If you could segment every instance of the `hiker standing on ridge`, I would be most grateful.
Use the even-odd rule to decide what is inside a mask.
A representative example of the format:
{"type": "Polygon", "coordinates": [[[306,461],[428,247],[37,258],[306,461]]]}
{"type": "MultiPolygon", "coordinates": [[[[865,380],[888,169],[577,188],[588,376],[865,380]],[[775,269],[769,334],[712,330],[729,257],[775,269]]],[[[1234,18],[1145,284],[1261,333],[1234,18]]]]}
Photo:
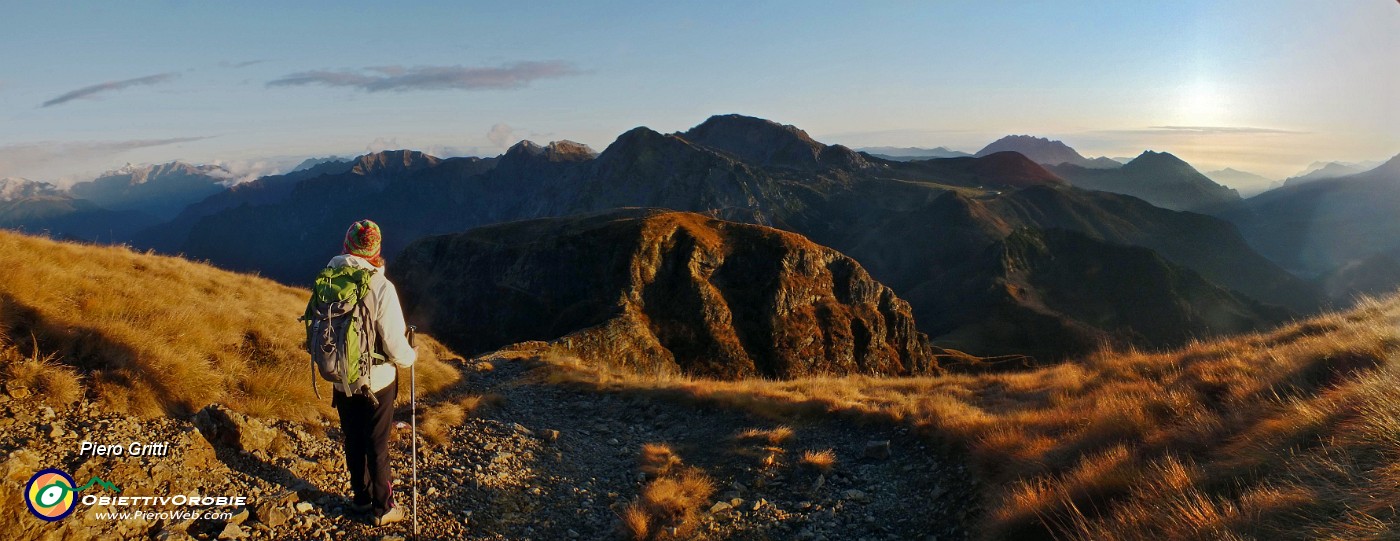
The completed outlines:
{"type": "MultiPolygon", "coordinates": [[[[322,357],[335,357],[335,349],[353,352],[336,358],[344,368],[335,381],[332,405],[337,409],[342,425],[346,462],[352,489],[352,510],[372,513],[371,522],[377,526],[405,520],[404,510],[395,504],[388,448],[398,390],[397,367],[410,368],[416,360],[416,353],[407,336],[408,329],[395,286],[384,275],[385,262],[381,254],[381,230],[372,220],[361,220],[351,225],[345,236],[342,254],[332,259],[318,277],[308,313],[308,350],[315,344],[333,344],[322,357]],[[336,308],[327,310],[323,301],[319,317],[315,309],[318,299],[334,298],[338,293],[341,300],[353,299],[354,306],[338,313],[336,308]],[[362,323],[350,325],[359,329],[348,332],[332,328],[332,319],[339,316],[362,323]],[[316,342],[315,332],[324,342],[316,342]],[[345,344],[354,341],[365,346],[345,344]]],[[[313,365],[320,361],[313,350],[313,365]]],[[[327,368],[322,364],[321,373],[326,378],[327,368]]]]}

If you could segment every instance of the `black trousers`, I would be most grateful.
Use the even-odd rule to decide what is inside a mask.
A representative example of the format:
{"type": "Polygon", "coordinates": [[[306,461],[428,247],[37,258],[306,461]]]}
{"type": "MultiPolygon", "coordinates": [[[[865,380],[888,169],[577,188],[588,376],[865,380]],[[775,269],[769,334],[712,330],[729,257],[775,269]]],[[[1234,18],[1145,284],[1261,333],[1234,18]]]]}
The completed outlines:
{"type": "Polygon", "coordinates": [[[338,411],[342,425],[347,469],[349,473],[354,503],[358,505],[371,504],[376,516],[384,513],[394,506],[388,444],[393,424],[394,406],[399,384],[395,381],[375,394],[379,403],[377,407],[365,396],[345,396],[338,392],[333,392],[332,404],[338,411]]]}

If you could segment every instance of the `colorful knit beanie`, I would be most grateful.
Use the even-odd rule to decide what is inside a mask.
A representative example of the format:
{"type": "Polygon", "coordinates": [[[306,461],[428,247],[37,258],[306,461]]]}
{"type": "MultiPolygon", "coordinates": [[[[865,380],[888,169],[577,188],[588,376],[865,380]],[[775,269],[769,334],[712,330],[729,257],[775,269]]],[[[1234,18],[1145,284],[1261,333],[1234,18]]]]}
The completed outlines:
{"type": "Polygon", "coordinates": [[[383,267],[385,262],[381,254],[381,232],[379,226],[373,221],[366,219],[353,223],[346,234],[343,246],[343,253],[362,257],[377,267],[383,267]]]}

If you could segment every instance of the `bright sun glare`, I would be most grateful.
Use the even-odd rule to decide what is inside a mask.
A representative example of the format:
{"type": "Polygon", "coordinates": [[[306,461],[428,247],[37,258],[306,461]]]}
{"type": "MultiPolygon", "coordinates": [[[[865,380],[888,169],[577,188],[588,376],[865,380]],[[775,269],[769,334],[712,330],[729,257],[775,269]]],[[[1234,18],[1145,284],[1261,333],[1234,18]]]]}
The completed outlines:
{"type": "Polygon", "coordinates": [[[1207,126],[1228,124],[1225,118],[1227,110],[1227,99],[1221,86],[1207,80],[1198,80],[1193,83],[1183,86],[1181,90],[1177,117],[1180,123],[1186,125],[1207,126]]]}

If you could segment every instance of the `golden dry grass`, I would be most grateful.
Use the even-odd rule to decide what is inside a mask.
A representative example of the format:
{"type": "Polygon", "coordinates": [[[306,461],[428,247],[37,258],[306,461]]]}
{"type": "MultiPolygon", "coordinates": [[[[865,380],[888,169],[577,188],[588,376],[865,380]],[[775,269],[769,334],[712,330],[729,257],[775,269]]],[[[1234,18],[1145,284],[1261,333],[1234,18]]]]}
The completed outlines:
{"type": "Polygon", "coordinates": [[[830,472],[834,468],[837,459],[834,450],[830,449],[816,451],[812,450],[804,451],[800,460],[800,464],[807,467],[822,473],[830,472]]]}
{"type": "Polygon", "coordinates": [[[493,402],[498,398],[493,395],[488,396],[476,395],[469,395],[452,400],[441,402],[424,409],[420,416],[418,427],[420,435],[432,445],[444,445],[451,441],[449,429],[460,425],[479,408],[493,402]]]}
{"type": "Polygon", "coordinates": [[[643,446],[638,465],[651,479],[642,489],[637,499],[626,506],[620,517],[620,529],[624,535],[633,540],[688,539],[698,524],[700,513],[715,490],[714,482],[704,471],[696,467],[684,466],[670,446],[663,443],[648,443],[643,446]]]}
{"type": "Polygon", "coordinates": [[[680,465],[680,459],[668,445],[660,443],[647,443],[642,446],[639,462],[639,469],[650,478],[660,477],[669,474],[673,468],[680,465]]]}
{"type": "MultiPolygon", "coordinates": [[[[298,321],[310,292],[249,275],[228,272],[178,258],[138,253],[125,248],[84,245],[0,232],[0,249],[22,262],[9,268],[0,284],[0,337],[22,353],[38,348],[48,359],[48,368],[4,358],[6,376],[30,374],[37,384],[66,389],[64,369],[52,369],[57,362],[83,381],[83,393],[106,408],[144,417],[189,414],[214,401],[254,415],[310,421],[335,415],[329,404],[330,384],[316,379],[324,398],[318,401],[313,392],[310,360],[302,348],[305,332],[298,321]]],[[[427,336],[420,340],[419,393],[430,393],[453,383],[460,375],[455,368],[441,362],[452,354],[427,336]]]]}
{"type": "Polygon", "coordinates": [[[22,353],[12,345],[5,343],[4,338],[0,336],[0,374],[4,375],[3,383],[5,392],[12,396],[32,396],[40,402],[50,406],[63,407],[70,405],[82,397],[84,390],[80,377],[74,369],[57,362],[55,354],[41,355],[35,344],[28,355],[22,353]]]}
{"type": "Polygon", "coordinates": [[[651,518],[640,501],[630,503],[625,507],[621,515],[621,527],[625,538],[639,541],[651,539],[653,533],[650,522],[651,518]]]}
{"type": "Polygon", "coordinates": [[[1269,332],[1198,343],[1170,352],[1106,351],[1069,363],[1014,373],[901,378],[810,378],[787,381],[713,381],[674,376],[645,377],[593,368],[579,359],[554,359],[545,377],[554,381],[744,408],[776,420],[835,415],[861,420],[910,423],[935,442],[949,442],[964,450],[982,484],[987,510],[976,528],[984,539],[1375,539],[1400,537],[1400,382],[1400,298],[1364,302],[1351,312],[1323,315],[1269,332]]]}
{"type": "Polygon", "coordinates": [[[787,426],[779,426],[771,429],[750,428],[740,432],[736,437],[740,442],[749,443],[761,442],[771,446],[780,446],[788,441],[794,434],[793,429],[787,426]]]}

